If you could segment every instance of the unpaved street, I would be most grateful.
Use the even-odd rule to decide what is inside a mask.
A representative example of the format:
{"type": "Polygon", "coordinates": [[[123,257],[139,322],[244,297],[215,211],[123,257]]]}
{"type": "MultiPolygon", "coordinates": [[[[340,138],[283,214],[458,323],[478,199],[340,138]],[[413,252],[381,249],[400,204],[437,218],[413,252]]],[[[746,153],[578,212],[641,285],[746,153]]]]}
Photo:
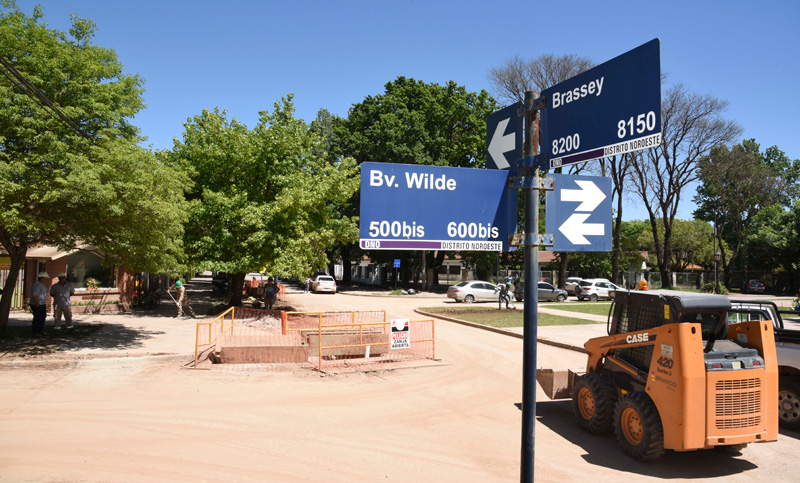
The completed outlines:
{"type": "MultiPolygon", "coordinates": [[[[149,330],[137,348],[88,349],[64,364],[1,366],[0,381],[0,481],[518,481],[520,446],[522,340],[443,321],[436,324],[438,366],[383,372],[326,376],[311,372],[287,373],[197,371],[183,368],[194,347],[190,321],[124,316],[122,325],[149,330]],[[186,347],[176,355],[169,348],[186,347]]],[[[536,475],[538,481],[640,481],[654,479],[711,479],[719,481],[796,481],[799,442],[796,434],[782,433],[779,442],[752,446],[734,458],[721,451],[672,453],[651,464],[638,463],[621,454],[613,435],[587,436],[573,425],[570,402],[547,402],[540,389],[537,408],[536,475]]],[[[384,297],[345,295],[292,294],[288,301],[307,310],[386,309],[392,317],[422,318],[413,309],[447,302],[442,298],[384,297]]],[[[539,344],[539,367],[581,367],[586,361],[581,353],[539,344]]]]}

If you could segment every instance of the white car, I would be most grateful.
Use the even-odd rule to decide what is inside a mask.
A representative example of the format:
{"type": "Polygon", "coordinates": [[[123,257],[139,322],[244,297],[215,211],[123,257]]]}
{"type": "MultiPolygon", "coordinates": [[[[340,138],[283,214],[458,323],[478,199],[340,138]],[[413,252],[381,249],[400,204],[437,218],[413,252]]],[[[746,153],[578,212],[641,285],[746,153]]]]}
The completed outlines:
{"type": "Polygon", "coordinates": [[[580,283],[583,279],[579,277],[568,277],[565,283],[565,290],[570,294],[579,295],[580,291],[580,283]]]}
{"type": "Polygon", "coordinates": [[[314,292],[327,292],[336,293],[336,283],[334,278],[330,276],[326,275],[318,275],[311,281],[311,290],[314,292]]]}
{"type": "Polygon", "coordinates": [[[611,299],[609,292],[622,289],[606,279],[588,279],[580,282],[581,291],[577,296],[579,300],[588,299],[592,301],[596,301],[600,299],[611,299]]]}

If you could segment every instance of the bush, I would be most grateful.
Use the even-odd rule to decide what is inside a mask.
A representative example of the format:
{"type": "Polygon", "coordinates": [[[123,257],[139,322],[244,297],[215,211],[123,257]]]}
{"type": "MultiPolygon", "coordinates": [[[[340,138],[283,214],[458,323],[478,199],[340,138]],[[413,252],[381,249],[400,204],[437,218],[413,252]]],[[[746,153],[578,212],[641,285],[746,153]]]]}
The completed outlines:
{"type": "MultiPolygon", "coordinates": [[[[701,292],[706,293],[714,293],[714,284],[712,281],[711,283],[707,283],[702,286],[701,292]]],[[[726,288],[724,284],[719,283],[717,291],[718,294],[728,295],[729,293],[728,289],[726,288]]]]}

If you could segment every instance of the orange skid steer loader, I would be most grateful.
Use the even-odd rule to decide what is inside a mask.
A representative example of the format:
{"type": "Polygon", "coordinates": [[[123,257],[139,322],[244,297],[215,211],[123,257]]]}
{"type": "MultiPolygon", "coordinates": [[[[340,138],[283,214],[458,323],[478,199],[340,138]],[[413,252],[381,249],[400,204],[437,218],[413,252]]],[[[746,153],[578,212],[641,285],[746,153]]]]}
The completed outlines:
{"type": "Polygon", "coordinates": [[[661,456],[665,450],[686,451],[716,447],[738,452],[751,442],[776,441],[778,432],[777,398],[778,394],[778,372],[772,322],[756,321],[728,325],[726,316],[731,304],[726,296],[627,291],[617,291],[608,324],[608,336],[591,339],[584,344],[589,357],[584,374],[543,369],[538,374],[539,382],[551,398],[572,397],[576,421],[581,428],[590,433],[602,433],[614,429],[619,443],[625,453],[639,460],[652,460],[661,456]]]}

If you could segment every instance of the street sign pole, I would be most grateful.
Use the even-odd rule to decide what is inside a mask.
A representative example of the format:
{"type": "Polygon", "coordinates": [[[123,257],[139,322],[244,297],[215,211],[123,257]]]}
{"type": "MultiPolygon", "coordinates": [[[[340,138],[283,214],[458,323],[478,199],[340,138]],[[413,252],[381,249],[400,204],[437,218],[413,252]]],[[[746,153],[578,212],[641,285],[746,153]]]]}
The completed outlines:
{"type": "MultiPolygon", "coordinates": [[[[524,247],[525,263],[524,278],[525,282],[524,293],[523,356],[522,427],[521,468],[520,481],[533,483],[534,479],[535,431],[537,333],[538,315],[538,233],[539,192],[538,187],[524,188],[524,247]]],[[[533,109],[533,101],[539,94],[528,90],[525,94],[525,151],[527,156],[534,156],[538,154],[538,125],[539,119],[538,112],[533,109]]],[[[524,168],[523,177],[539,178],[539,167],[534,162],[534,166],[524,168]]]]}

